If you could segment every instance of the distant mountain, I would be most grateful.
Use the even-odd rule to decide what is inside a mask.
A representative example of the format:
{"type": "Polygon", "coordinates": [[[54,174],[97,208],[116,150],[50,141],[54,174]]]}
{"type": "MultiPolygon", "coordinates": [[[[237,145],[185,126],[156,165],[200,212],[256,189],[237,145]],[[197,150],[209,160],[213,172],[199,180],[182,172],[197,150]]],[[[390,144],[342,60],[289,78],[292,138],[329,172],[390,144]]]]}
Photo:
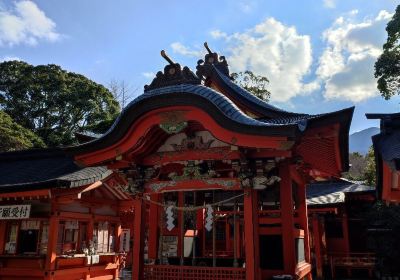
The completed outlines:
{"type": "Polygon", "coordinates": [[[371,136],[378,134],[380,131],[380,129],[376,127],[371,127],[354,133],[349,136],[349,152],[358,152],[361,154],[365,155],[368,151],[371,145],[372,145],[372,141],[371,136]]]}

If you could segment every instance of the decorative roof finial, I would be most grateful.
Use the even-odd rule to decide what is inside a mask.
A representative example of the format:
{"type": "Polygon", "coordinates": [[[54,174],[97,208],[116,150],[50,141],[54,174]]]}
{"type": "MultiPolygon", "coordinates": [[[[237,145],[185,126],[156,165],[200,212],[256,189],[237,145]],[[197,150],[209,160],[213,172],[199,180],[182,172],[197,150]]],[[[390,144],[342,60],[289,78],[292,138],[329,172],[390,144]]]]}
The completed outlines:
{"type": "Polygon", "coordinates": [[[161,50],[161,55],[169,64],[164,67],[164,72],[160,71],[156,74],[156,76],[153,80],[150,85],[144,85],[144,92],[154,89],[169,86],[181,84],[200,84],[201,82],[199,78],[186,66],[181,68],[180,64],[176,63],[168,56],[164,50],[161,50]]]}
{"type": "Polygon", "coordinates": [[[211,56],[212,52],[209,47],[207,42],[204,42],[204,45],[206,49],[211,56]]]}
{"type": "Polygon", "coordinates": [[[210,48],[209,47],[207,42],[204,42],[204,46],[208,52],[205,56],[204,60],[200,59],[197,63],[197,68],[196,66],[197,71],[196,74],[199,78],[204,79],[205,79],[211,75],[212,66],[214,66],[225,75],[229,77],[229,70],[227,62],[224,56],[219,56],[217,52],[212,52],[210,48]]]}
{"type": "Polygon", "coordinates": [[[161,50],[161,55],[170,65],[174,65],[175,64],[171,59],[166,53],[165,50],[161,50]]]}

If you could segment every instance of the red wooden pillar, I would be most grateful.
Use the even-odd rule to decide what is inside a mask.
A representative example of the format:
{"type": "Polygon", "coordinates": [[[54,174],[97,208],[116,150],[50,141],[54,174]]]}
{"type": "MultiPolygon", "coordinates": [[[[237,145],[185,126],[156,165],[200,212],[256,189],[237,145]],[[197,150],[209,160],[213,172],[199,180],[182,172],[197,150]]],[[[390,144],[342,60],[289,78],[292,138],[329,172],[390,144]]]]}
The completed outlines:
{"type": "Polygon", "coordinates": [[[5,220],[1,221],[0,222],[0,255],[4,254],[4,247],[6,240],[6,226],[7,224],[5,220]]]}
{"type": "Polygon", "coordinates": [[[304,246],[305,258],[306,262],[311,263],[310,250],[309,230],[308,225],[308,214],[306,202],[306,186],[304,182],[299,182],[297,190],[298,194],[299,207],[298,208],[298,214],[300,222],[300,225],[304,231],[304,246]]]}
{"type": "Polygon", "coordinates": [[[236,232],[236,241],[233,242],[236,242],[236,257],[239,258],[242,256],[242,250],[241,245],[242,235],[241,224],[240,220],[241,220],[240,214],[238,214],[235,228],[236,232]]]}
{"type": "MultiPolygon", "coordinates": [[[[178,256],[180,257],[180,261],[181,265],[183,265],[184,259],[184,237],[185,233],[184,230],[184,211],[178,211],[178,224],[179,228],[178,245],[178,256]]],[[[183,207],[184,205],[184,193],[185,192],[182,191],[178,192],[178,205],[179,207],[183,207]]]]}
{"type": "MultiPolygon", "coordinates": [[[[119,222],[115,230],[115,245],[114,250],[115,252],[119,252],[120,248],[120,242],[122,231],[122,229],[121,222],[119,222]]],[[[114,279],[118,279],[120,270],[121,268],[121,259],[120,257],[119,259],[117,254],[116,258],[118,258],[117,260],[118,267],[115,269],[114,274],[114,279]]]]}
{"type": "MultiPolygon", "coordinates": [[[[150,204],[149,217],[149,227],[148,254],[148,258],[151,259],[157,259],[158,251],[158,235],[159,231],[158,229],[160,217],[159,216],[160,211],[158,211],[159,206],[153,203],[150,204]]],[[[160,195],[158,194],[153,194],[149,196],[152,201],[160,202],[159,201],[160,195]]]]}
{"type": "Polygon", "coordinates": [[[322,236],[321,232],[319,219],[317,214],[313,214],[312,219],[312,224],[314,243],[315,258],[317,279],[323,279],[323,264],[322,247],[321,249],[322,243],[322,236]]]}
{"type": "Polygon", "coordinates": [[[120,221],[117,225],[115,232],[116,237],[115,242],[115,247],[114,247],[116,252],[119,252],[120,249],[121,241],[122,227],[121,223],[120,221]]]}
{"type": "Polygon", "coordinates": [[[244,224],[245,244],[246,266],[246,279],[253,280],[261,279],[261,272],[259,263],[260,259],[259,254],[259,233],[258,222],[257,191],[249,189],[250,190],[245,190],[244,201],[244,224]]]}
{"type": "Polygon", "coordinates": [[[49,278],[47,279],[52,279],[51,276],[54,269],[55,271],[56,265],[57,247],[58,235],[59,223],[59,219],[57,216],[53,215],[50,218],[49,228],[48,245],[47,250],[47,254],[45,268],[49,278]]]}
{"type": "MultiPolygon", "coordinates": [[[[86,244],[89,249],[89,241],[95,241],[93,240],[94,232],[94,214],[92,214],[89,221],[88,220],[87,232],[87,236],[88,244],[86,244]]],[[[90,211],[91,213],[91,210],[90,211]]]]}
{"type": "Polygon", "coordinates": [[[383,176],[382,199],[385,200],[390,201],[391,196],[392,180],[392,172],[389,166],[383,161],[382,162],[383,170],[382,174],[383,176]]]}
{"type": "Polygon", "coordinates": [[[133,237],[134,241],[133,248],[133,255],[132,276],[132,280],[138,280],[143,279],[144,257],[144,225],[145,221],[144,216],[145,213],[144,204],[141,198],[138,197],[134,199],[134,233],[133,237]]]}
{"type": "Polygon", "coordinates": [[[280,187],[281,218],[282,226],[283,251],[284,263],[284,272],[287,274],[294,275],[295,271],[296,263],[294,235],[294,216],[293,201],[292,186],[292,182],[289,165],[287,161],[285,161],[280,164],[279,171],[279,177],[281,178],[280,187]]]}

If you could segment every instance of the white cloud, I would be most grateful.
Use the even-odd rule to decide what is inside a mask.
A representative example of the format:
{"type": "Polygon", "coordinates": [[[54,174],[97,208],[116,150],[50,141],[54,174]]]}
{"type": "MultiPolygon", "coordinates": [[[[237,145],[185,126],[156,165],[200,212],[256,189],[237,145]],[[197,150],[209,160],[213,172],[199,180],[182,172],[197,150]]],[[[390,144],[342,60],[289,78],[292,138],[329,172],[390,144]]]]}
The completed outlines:
{"type": "Polygon", "coordinates": [[[49,18],[45,14],[33,1],[20,1],[14,3],[13,9],[3,10],[0,9],[0,45],[6,45],[10,46],[22,44],[35,45],[37,44],[39,40],[44,40],[52,42],[56,41],[61,37],[56,31],[56,24],[49,18]]]}
{"type": "Polygon", "coordinates": [[[352,11],[348,15],[340,17],[333,23],[331,27],[324,31],[323,38],[326,41],[327,45],[323,53],[319,59],[319,63],[316,73],[318,77],[325,87],[324,96],[328,99],[342,99],[357,102],[373,97],[377,95],[376,84],[376,80],[374,77],[374,64],[377,58],[382,53],[382,46],[386,39],[385,27],[392,15],[385,11],[381,11],[375,18],[367,18],[362,21],[355,22],[354,17],[358,11],[352,11]]]}
{"type": "Polygon", "coordinates": [[[142,74],[145,78],[150,79],[152,79],[156,77],[156,74],[152,72],[143,72],[142,74]]]}
{"type": "Polygon", "coordinates": [[[315,82],[307,83],[303,81],[304,77],[309,73],[312,62],[312,49],[309,36],[298,34],[296,28],[287,26],[273,18],[269,18],[250,29],[242,33],[227,34],[219,30],[215,30],[210,33],[213,38],[219,39],[223,39],[229,51],[228,62],[233,72],[250,70],[259,75],[267,76],[270,81],[269,89],[272,93],[270,100],[280,102],[286,102],[297,95],[302,94],[306,94],[319,88],[319,84],[315,82]]]}
{"type": "Polygon", "coordinates": [[[171,44],[171,47],[174,53],[177,53],[185,56],[196,57],[200,57],[204,56],[204,51],[202,50],[193,50],[183,45],[183,44],[179,42],[175,42],[171,44]]]}
{"type": "Polygon", "coordinates": [[[219,30],[212,30],[210,33],[211,36],[215,39],[223,38],[228,39],[228,35],[226,33],[222,32],[219,30]]]}
{"type": "Polygon", "coordinates": [[[335,0],[324,0],[323,3],[326,8],[335,8],[336,6],[335,0]]]}

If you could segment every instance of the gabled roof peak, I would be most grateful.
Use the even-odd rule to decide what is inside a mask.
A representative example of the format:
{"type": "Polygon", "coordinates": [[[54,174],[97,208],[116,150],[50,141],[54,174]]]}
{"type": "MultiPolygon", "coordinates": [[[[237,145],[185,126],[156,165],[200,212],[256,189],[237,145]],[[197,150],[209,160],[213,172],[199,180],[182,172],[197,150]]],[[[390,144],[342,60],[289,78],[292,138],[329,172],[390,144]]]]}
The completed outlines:
{"type": "Polygon", "coordinates": [[[164,50],[162,50],[161,55],[169,64],[164,67],[164,72],[160,71],[156,74],[156,76],[153,80],[150,85],[144,85],[144,91],[146,92],[153,89],[174,85],[183,84],[201,84],[201,80],[186,66],[182,68],[180,64],[175,62],[168,56],[164,50]]]}
{"type": "Polygon", "coordinates": [[[205,79],[210,76],[211,72],[210,66],[214,66],[225,75],[229,77],[229,71],[228,64],[226,60],[225,56],[219,56],[217,52],[212,52],[207,43],[205,41],[204,45],[208,53],[205,56],[204,60],[202,59],[198,60],[196,70],[197,68],[196,75],[201,79],[205,79]]]}

